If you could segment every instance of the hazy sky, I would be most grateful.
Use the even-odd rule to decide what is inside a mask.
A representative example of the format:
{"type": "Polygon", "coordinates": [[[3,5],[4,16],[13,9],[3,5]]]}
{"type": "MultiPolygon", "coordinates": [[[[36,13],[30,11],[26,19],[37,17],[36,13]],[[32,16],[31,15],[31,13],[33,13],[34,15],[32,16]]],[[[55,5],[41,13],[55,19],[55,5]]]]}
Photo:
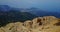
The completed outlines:
{"type": "Polygon", "coordinates": [[[11,7],[24,8],[36,7],[41,9],[44,10],[55,11],[59,11],[60,9],[60,0],[0,0],[0,4],[3,5],[10,5],[11,7]]]}

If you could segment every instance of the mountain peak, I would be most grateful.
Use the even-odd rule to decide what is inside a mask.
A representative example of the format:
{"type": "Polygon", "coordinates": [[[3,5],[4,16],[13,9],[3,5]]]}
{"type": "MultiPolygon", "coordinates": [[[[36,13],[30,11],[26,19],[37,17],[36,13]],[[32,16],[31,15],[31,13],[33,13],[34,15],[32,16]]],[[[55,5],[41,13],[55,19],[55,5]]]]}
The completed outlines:
{"type": "Polygon", "coordinates": [[[0,5],[0,11],[9,11],[11,8],[7,5],[0,5]]]}

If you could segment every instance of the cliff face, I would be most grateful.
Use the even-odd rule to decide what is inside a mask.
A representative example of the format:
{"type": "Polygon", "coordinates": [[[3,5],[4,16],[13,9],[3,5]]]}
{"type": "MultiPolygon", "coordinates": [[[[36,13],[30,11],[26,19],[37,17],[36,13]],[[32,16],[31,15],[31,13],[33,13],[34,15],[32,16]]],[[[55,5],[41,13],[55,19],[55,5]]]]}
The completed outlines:
{"type": "Polygon", "coordinates": [[[57,18],[53,16],[46,16],[42,17],[38,17],[31,20],[28,20],[23,23],[21,22],[10,23],[5,26],[0,28],[0,32],[60,32],[60,19],[57,18]]]}

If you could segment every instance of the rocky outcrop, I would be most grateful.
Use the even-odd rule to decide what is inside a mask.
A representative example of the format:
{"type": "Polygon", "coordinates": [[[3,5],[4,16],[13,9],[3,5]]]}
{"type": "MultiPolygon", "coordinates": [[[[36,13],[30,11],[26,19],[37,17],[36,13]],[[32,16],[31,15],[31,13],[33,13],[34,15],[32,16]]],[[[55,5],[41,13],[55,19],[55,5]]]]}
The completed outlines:
{"type": "Polygon", "coordinates": [[[0,32],[60,32],[60,19],[57,18],[53,16],[46,16],[42,17],[38,17],[31,20],[28,20],[23,23],[20,22],[10,23],[5,26],[0,28],[0,32]]]}

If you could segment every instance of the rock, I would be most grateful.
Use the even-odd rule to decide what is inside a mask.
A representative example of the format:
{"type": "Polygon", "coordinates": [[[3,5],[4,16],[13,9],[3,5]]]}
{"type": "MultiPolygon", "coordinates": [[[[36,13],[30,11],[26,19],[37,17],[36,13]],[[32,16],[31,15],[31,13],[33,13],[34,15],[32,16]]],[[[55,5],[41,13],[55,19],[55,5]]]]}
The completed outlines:
{"type": "Polygon", "coordinates": [[[53,16],[45,16],[43,17],[39,17],[35,18],[32,20],[28,20],[22,23],[23,22],[20,22],[10,23],[5,26],[0,28],[0,32],[60,32],[60,19],[53,16]]]}
{"type": "Polygon", "coordinates": [[[24,22],[24,26],[28,28],[32,28],[32,26],[33,22],[29,20],[28,20],[24,22]]]}

